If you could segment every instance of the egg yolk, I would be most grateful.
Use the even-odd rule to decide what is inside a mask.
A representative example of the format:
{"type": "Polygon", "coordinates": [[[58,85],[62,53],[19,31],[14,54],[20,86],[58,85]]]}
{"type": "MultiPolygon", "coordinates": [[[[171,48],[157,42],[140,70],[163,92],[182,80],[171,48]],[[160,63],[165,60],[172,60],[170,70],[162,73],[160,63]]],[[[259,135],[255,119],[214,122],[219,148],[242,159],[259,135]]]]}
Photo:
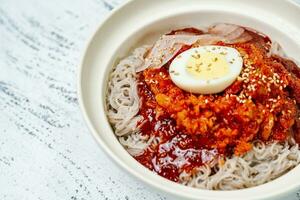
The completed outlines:
{"type": "Polygon", "coordinates": [[[229,66],[224,55],[208,52],[204,53],[200,54],[196,53],[191,56],[187,62],[186,67],[187,72],[195,77],[195,78],[200,79],[206,80],[215,79],[225,76],[229,73],[229,66]]]}

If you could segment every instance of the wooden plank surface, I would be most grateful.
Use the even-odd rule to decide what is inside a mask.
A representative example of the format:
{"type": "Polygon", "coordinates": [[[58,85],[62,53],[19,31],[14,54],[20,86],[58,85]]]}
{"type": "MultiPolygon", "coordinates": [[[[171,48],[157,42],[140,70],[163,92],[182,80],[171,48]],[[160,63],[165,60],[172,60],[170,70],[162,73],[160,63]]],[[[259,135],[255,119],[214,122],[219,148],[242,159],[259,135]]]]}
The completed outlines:
{"type": "MultiPolygon", "coordinates": [[[[86,41],[97,26],[110,11],[123,0],[43,0],[0,0],[0,142],[0,200],[66,199],[75,200],[109,200],[122,199],[126,200],[159,199],[170,199],[148,187],[144,185],[121,170],[103,153],[87,130],[79,109],[76,89],[77,77],[77,67],[79,59],[86,41]]],[[[290,199],[300,199],[298,194],[292,194],[290,199]]]]}

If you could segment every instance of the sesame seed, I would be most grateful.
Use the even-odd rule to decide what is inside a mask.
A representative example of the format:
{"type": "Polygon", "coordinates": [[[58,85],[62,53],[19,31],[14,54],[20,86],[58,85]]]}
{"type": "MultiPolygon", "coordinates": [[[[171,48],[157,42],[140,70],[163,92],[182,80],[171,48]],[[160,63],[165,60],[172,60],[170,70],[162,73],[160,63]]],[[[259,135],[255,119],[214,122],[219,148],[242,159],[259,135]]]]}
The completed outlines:
{"type": "Polygon", "coordinates": [[[192,55],[193,58],[196,59],[197,59],[196,55],[192,55]]]}

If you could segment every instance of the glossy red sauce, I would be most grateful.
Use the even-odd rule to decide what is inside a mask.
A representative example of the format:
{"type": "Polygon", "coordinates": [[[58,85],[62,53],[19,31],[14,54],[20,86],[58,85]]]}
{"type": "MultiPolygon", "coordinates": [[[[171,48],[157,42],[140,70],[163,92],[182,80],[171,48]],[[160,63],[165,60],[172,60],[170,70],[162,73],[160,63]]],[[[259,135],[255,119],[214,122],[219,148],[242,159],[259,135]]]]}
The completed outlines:
{"type": "MultiPolygon", "coordinates": [[[[300,91],[300,82],[297,77],[299,68],[285,64],[286,60],[275,58],[265,59],[269,38],[253,35],[252,44],[227,45],[236,48],[245,55],[250,55],[249,60],[254,61],[257,67],[253,76],[250,75],[249,82],[255,83],[255,90],[248,90],[249,84],[238,80],[223,92],[216,95],[195,95],[182,91],[173,84],[169,77],[168,69],[172,60],[159,69],[146,70],[138,75],[138,94],[141,100],[141,107],[139,113],[144,118],[139,124],[141,133],[155,140],[141,155],[135,157],[136,160],[151,170],[168,179],[177,182],[182,171],[190,172],[204,164],[212,161],[221,156],[241,155],[251,149],[251,142],[257,139],[265,141],[275,140],[284,141],[290,134],[293,126],[295,138],[300,140],[300,126],[298,106],[300,99],[297,95],[300,91]],[[180,125],[182,114],[178,115],[177,107],[182,105],[182,110],[186,110],[187,115],[183,116],[191,123],[204,115],[195,112],[194,108],[203,98],[210,103],[202,111],[209,115],[217,116],[211,128],[202,130],[201,126],[194,130],[185,123],[180,125]],[[262,76],[273,77],[275,72],[279,83],[274,85],[262,82],[262,76]],[[227,99],[227,95],[240,95],[243,91],[247,96],[247,103],[235,97],[227,99]],[[157,101],[157,96],[161,95],[172,100],[167,106],[157,101]],[[150,82],[157,81],[157,83],[150,82]]],[[[192,47],[184,46],[178,54],[192,47]]],[[[199,34],[201,33],[191,29],[192,33],[199,34]]],[[[217,45],[225,45],[220,43],[217,45]]]]}
{"type": "Polygon", "coordinates": [[[144,117],[143,124],[141,127],[141,132],[146,135],[153,136],[160,138],[158,145],[151,147],[141,155],[136,157],[138,161],[148,168],[156,172],[160,175],[173,181],[177,182],[180,173],[184,170],[189,171],[196,167],[214,159],[217,154],[217,149],[209,149],[212,143],[210,139],[206,137],[202,137],[186,134],[176,127],[176,122],[170,116],[161,114],[158,118],[156,108],[157,104],[152,93],[148,88],[147,84],[143,81],[143,77],[141,74],[138,84],[138,91],[142,102],[141,109],[139,114],[144,117]]]}

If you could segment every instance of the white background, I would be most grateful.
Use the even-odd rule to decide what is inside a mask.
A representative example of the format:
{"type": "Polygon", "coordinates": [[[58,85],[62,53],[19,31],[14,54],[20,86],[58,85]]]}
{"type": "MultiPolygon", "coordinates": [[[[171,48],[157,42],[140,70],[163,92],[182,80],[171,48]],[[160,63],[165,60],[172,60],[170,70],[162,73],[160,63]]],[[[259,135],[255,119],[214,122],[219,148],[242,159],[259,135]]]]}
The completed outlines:
{"type": "MultiPolygon", "coordinates": [[[[77,77],[77,66],[84,46],[87,40],[98,25],[114,6],[119,4],[123,0],[43,0],[0,0],[0,200],[42,200],[46,199],[53,200],[117,200],[170,199],[139,182],[118,168],[102,151],[89,133],[84,123],[78,106],[76,89],[77,77]]],[[[300,199],[298,194],[292,194],[290,199],[300,199]]]]}

